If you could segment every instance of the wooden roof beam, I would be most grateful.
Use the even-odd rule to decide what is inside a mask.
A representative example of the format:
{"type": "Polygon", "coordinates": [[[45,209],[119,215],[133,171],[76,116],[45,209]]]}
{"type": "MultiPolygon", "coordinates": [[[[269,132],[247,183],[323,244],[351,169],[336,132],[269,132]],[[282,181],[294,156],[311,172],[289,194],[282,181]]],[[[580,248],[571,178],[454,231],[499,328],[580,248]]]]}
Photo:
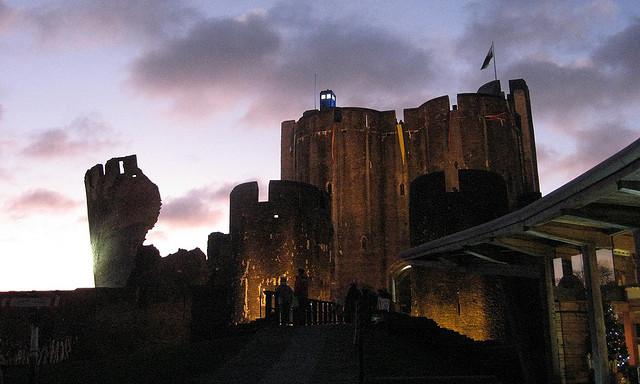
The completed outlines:
{"type": "Polygon", "coordinates": [[[579,209],[565,209],[561,211],[562,215],[558,219],[554,219],[555,222],[577,223],[581,223],[598,227],[607,227],[613,229],[624,230],[628,230],[640,227],[640,209],[633,207],[604,204],[598,204],[594,203],[579,209]]]}
{"type": "Polygon", "coordinates": [[[470,249],[466,249],[463,251],[467,254],[492,263],[501,264],[507,264],[507,263],[486,255],[478,251],[470,249]]]}
{"type": "Polygon", "coordinates": [[[470,265],[463,267],[468,271],[486,275],[509,276],[512,277],[535,278],[543,278],[543,272],[541,266],[535,265],[520,265],[506,264],[485,263],[470,265]]]}
{"type": "Polygon", "coordinates": [[[522,239],[510,237],[506,237],[502,238],[497,238],[492,240],[491,244],[534,257],[544,257],[554,254],[554,247],[550,246],[539,241],[522,239]]]}
{"type": "Polygon", "coordinates": [[[636,180],[619,180],[617,184],[618,188],[619,191],[637,196],[640,196],[640,181],[636,180]]]}
{"type": "Polygon", "coordinates": [[[551,240],[580,247],[588,244],[592,244],[597,247],[604,248],[611,248],[612,245],[611,236],[605,232],[596,230],[592,228],[563,225],[546,224],[530,228],[525,228],[525,234],[551,240]]]}
{"type": "Polygon", "coordinates": [[[411,260],[410,265],[418,267],[423,267],[463,273],[476,273],[482,275],[491,275],[530,278],[542,278],[542,270],[540,266],[536,265],[516,265],[491,263],[471,264],[463,266],[453,266],[437,261],[415,260],[411,260]]]}

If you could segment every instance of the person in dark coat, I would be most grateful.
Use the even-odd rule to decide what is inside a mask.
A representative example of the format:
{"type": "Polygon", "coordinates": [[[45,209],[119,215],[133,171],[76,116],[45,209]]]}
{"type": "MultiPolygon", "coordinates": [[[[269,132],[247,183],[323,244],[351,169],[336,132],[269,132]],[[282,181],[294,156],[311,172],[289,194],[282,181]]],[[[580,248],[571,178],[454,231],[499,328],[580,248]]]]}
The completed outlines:
{"type": "Polygon", "coordinates": [[[361,288],[361,294],[359,302],[357,304],[358,308],[357,312],[358,318],[357,320],[360,322],[361,326],[364,326],[370,322],[372,318],[372,314],[375,310],[377,305],[377,295],[372,291],[366,287],[361,288]]]}
{"type": "Polygon", "coordinates": [[[349,288],[345,299],[344,310],[344,320],[346,323],[350,323],[354,320],[357,303],[360,301],[361,293],[357,286],[356,282],[352,282],[349,288]]]}
{"type": "Polygon", "coordinates": [[[300,268],[296,277],[294,288],[294,294],[298,302],[297,313],[297,320],[298,324],[303,325],[307,324],[308,314],[308,307],[309,305],[308,300],[309,280],[306,274],[304,269],[300,268]]]}
{"type": "Polygon", "coordinates": [[[276,288],[275,292],[279,307],[279,325],[287,325],[291,323],[290,318],[290,312],[291,306],[293,299],[293,292],[291,288],[287,285],[287,279],[284,275],[280,279],[280,285],[276,288]]]}

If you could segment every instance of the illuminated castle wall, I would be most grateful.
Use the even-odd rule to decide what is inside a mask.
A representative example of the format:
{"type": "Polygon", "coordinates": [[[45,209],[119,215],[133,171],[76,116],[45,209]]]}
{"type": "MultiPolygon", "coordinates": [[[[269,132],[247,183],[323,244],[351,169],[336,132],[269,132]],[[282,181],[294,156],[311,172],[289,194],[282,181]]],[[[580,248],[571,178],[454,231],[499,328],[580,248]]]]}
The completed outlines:
{"type": "Polygon", "coordinates": [[[287,276],[289,285],[293,286],[297,269],[304,268],[310,277],[309,293],[310,297],[328,300],[330,295],[331,267],[330,253],[332,234],[327,194],[311,185],[288,181],[270,181],[268,201],[260,202],[258,184],[254,182],[240,184],[233,189],[230,195],[230,223],[231,255],[235,268],[236,282],[233,290],[235,306],[236,321],[241,322],[258,318],[261,311],[260,307],[262,292],[276,288],[280,276],[287,276]]]}
{"type": "MultiPolygon", "coordinates": [[[[447,96],[432,99],[418,107],[404,110],[405,122],[398,122],[394,111],[335,106],[336,96],[331,90],[321,91],[321,110],[306,111],[298,121],[284,121],[281,127],[281,181],[270,181],[268,200],[260,203],[257,182],[239,184],[230,194],[230,234],[213,233],[209,237],[208,260],[212,286],[228,288],[235,322],[246,322],[262,316],[262,291],[275,289],[279,276],[288,276],[292,286],[296,269],[304,268],[310,276],[310,298],[329,300],[342,300],[350,283],[355,280],[371,289],[390,288],[401,291],[396,299],[403,311],[431,318],[441,325],[477,339],[500,338],[504,333],[504,280],[478,275],[417,267],[408,271],[400,270],[399,252],[410,247],[488,221],[529,203],[539,197],[539,190],[529,95],[524,80],[510,80],[510,95],[505,97],[497,80],[482,86],[477,93],[457,94],[457,105],[451,106],[447,96]]],[[[104,173],[99,165],[88,171],[86,177],[90,230],[96,263],[96,286],[123,286],[134,267],[136,254],[146,232],[156,221],[161,204],[157,187],[146,178],[138,168],[134,157],[110,159],[104,173]]]]}
{"type": "Polygon", "coordinates": [[[395,112],[346,107],[306,111],[298,121],[284,121],[281,126],[281,179],[309,183],[325,190],[331,196],[331,220],[334,230],[333,255],[335,262],[334,296],[342,297],[348,284],[355,279],[374,288],[387,287],[389,268],[397,260],[399,252],[411,245],[411,232],[415,234],[413,243],[429,240],[491,219],[533,201],[539,194],[535,147],[528,89],[524,80],[510,80],[510,95],[506,99],[497,81],[488,83],[476,93],[457,94],[457,105],[452,108],[447,96],[430,100],[418,107],[404,110],[405,122],[397,123],[395,112]],[[424,179],[414,188],[425,188],[431,195],[450,201],[461,210],[474,210],[482,195],[491,194],[494,190],[505,191],[489,205],[500,207],[499,212],[490,207],[473,218],[442,230],[434,230],[438,222],[428,218],[444,213],[418,203],[410,210],[410,198],[414,182],[422,177],[439,174],[426,184],[424,179]],[[484,183],[484,193],[460,193],[469,190],[467,180],[484,183]],[[410,229],[410,221],[417,227],[410,229]]]}
{"type": "MultiPolygon", "coordinates": [[[[329,106],[305,112],[298,121],[284,121],[281,127],[281,171],[283,181],[270,181],[268,202],[259,202],[257,183],[240,184],[231,192],[230,234],[211,234],[209,244],[209,261],[214,270],[231,271],[218,274],[234,291],[236,322],[248,321],[260,317],[261,291],[275,288],[279,275],[292,277],[297,268],[305,268],[311,276],[311,298],[343,300],[347,286],[354,280],[373,289],[391,288],[392,274],[397,283],[402,277],[395,270],[400,252],[409,247],[492,219],[529,203],[539,196],[538,180],[528,88],[523,80],[511,80],[509,96],[505,97],[497,81],[486,84],[476,93],[459,94],[453,108],[446,96],[427,101],[419,107],[404,110],[405,122],[398,122],[394,111],[377,111],[373,109],[329,106]]],[[[400,308],[415,315],[430,317],[441,325],[479,340],[501,338],[504,334],[504,291],[500,279],[456,272],[455,276],[444,270],[413,268],[402,273],[405,279],[397,287],[400,308]]],[[[331,90],[322,93],[331,95],[331,103],[336,101],[331,90]]]]}

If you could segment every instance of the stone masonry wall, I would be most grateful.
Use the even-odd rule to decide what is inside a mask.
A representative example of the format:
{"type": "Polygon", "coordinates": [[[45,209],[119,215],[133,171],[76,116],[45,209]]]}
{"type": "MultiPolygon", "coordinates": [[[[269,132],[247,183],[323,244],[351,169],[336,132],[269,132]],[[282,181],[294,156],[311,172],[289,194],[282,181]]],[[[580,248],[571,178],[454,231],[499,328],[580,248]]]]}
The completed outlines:
{"type": "MultiPolygon", "coordinates": [[[[417,107],[404,110],[405,122],[397,122],[394,111],[378,111],[362,108],[335,108],[322,111],[306,111],[299,120],[282,122],[281,163],[281,179],[309,183],[328,192],[331,200],[331,220],[334,229],[333,248],[335,268],[332,299],[344,298],[346,287],[353,281],[375,289],[389,286],[392,266],[397,266],[400,252],[411,246],[411,234],[416,233],[414,245],[476,225],[521,207],[539,197],[538,178],[529,93],[524,80],[510,81],[511,95],[505,96],[498,81],[484,86],[476,93],[457,94],[457,105],[451,106],[448,95],[432,99],[417,107]],[[413,182],[422,177],[442,175],[441,197],[447,202],[447,209],[419,209],[410,214],[413,182]],[[466,174],[485,175],[465,183],[466,174]],[[418,222],[422,228],[412,228],[418,222]]],[[[504,316],[495,316],[503,308],[498,281],[474,275],[448,275],[417,267],[411,274],[413,314],[430,317],[445,326],[480,340],[504,337],[504,316]]]]}
{"type": "Polygon", "coordinates": [[[504,303],[500,298],[501,285],[497,280],[475,274],[465,273],[441,269],[432,269],[421,267],[414,267],[411,271],[411,277],[414,282],[412,296],[412,316],[422,316],[432,319],[441,327],[453,330],[476,340],[490,340],[503,339],[505,335],[504,303]]]}
{"type": "Polygon", "coordinates": [[[230,227],[232,260],[235,264],[237,286],[234,287],[235,315],[235,322],[246,322],[264,315],[262,307],[264,303],[263,291],[275,289],[281,276],[287,277],[289,286],[293,287],[298,267],[305,269],[310,279],[309,294],[311,298],[328,300],[330,296],[332,270],[331,249],[332,232],[327,197],[325,193],[308,184],[286,181],[271,181],[269,185],[269,200],[265,202],[258,202],[258,186],[255,182],[238,185],[231,193],[231,218],[230,227]]]}
{"type": "Polygon", "coordinates": [[[556,325],[559,354],[558,359],[560,363],[560,371],[564,373],[564,379],[566,383],[589,383],[589,369],[587,363],[587,352],[590,348],[588,339],[589,331],[587,317],[587,303],[584,301],[561,301],[555,303],[556,317],[556,325]]]}
{"type": "Polygon", "coordinates": [[[307,110],[298,121],[289,120],[281,124],[281,176],[283,180],[294,180],[312,184],[330,193],[331,201],[331,217],[335,232],[334,250],[336,267],[334,297],[343,297],[345,289],[355,278],[362,284],[377,288],[388,285],[387,273],[401,251],[409,247],[409,191],[411,183],[418,177],[436,172],[444,172],[446,192],[459,190],[459,170],[479,170],[493,172],[503,178],[506,185],[509,211],[518,208],[522,201],[530,201],[538,192],[537,170],[535,173],[535,152],[528,92],[525,81],[509,82],[516,94],[507,99],[501,94],[470,93],[458,95],[458,105],[452,109],[447,96],[432,99],[418,107],[404,110],[405,122],[398,125],[393,111],[378,111],[362,108],[334,108],[323,111],[307,110]],[[521,126],[528,129],[524,137],[521,126]]]}

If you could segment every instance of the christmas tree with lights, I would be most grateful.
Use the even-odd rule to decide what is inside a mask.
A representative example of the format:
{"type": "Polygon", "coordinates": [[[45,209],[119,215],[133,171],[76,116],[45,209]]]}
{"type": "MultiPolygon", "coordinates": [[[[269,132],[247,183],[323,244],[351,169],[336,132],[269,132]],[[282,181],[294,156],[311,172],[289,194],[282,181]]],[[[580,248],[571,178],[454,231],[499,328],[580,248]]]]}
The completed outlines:
{"type": "Polygon", "coordinates": [[[618,371],[625,373],[628,369],[629,355],[625,342],[624,327],[618,320],[618,318],[610,304],[604,303],[604,319],[606,331],[606,338],[608,354],[608,359],[611,361],[615,361],[616,367],[618,371]]]}

